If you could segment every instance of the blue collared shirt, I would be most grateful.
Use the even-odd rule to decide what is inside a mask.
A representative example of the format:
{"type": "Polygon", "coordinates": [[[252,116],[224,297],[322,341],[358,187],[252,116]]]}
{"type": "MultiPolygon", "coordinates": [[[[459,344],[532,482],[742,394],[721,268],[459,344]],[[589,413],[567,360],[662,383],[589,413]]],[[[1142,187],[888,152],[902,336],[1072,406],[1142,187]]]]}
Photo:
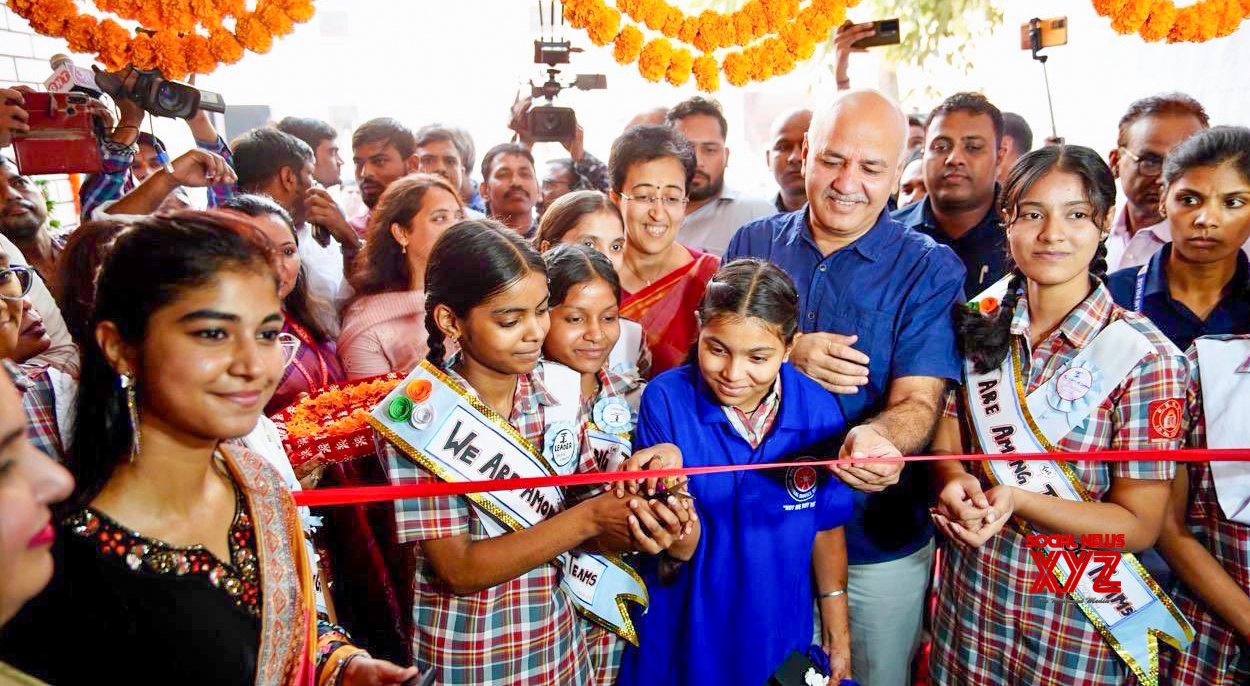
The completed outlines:
{"type": "Polygon", "coordinates": [[[1237,267],[1227,293],[1204,320],[1171,296],[1165,266],[1173,245],[1169,243],[1151,257],[1146,266],[1145,277],[1141,285],[1141,308],[1137,307],[1138,275],[1141,267],[1131,267],[1117,271],[1110,276],[1107,285],[1116,303],[1127,309],[1139,311],[1150,319],[1180,350],[1186,350],[1197,336],[1250,333],[1250,261],[1242,250],[1237,252],[1237,267]]]}
{"type": "MultiPolygon", "coordinates": [[[[800,303],[800,331],[858,335],[855,347],[870,357],[868,384],[854,394],[835,396],[851,426],[869,419],[885,407],[890,380],[902,377],[921,376],[958,380],[961,376],[961,360],[957,351],[952,309],[963,300],[964,269],[955,253],[926,236],[908,229],[883,212],[874,227],[850,245],[824,256],[811,237],[807,205],[797,211],[763,218],[740,228],[726,251],[725,262],[744,256],[771,260],[789,274],[797,286],[800,303]]],[[[925,505],[930,500],[925,469],[906,467],[900,484],[874,495],[856,492],[856,512],[846,531],[850,563],[865,564],[902,558],[925,546],[933,534],[925,505]]]]}
{"type": "Polygon", "coordinates": [[[929,197],[892,213],[894,219],[908,227],[928,235],[939,243],[950,247],[963,263],[966,273],[963,290],[969,297],[973,297],[993,285],[1006,274],[1006,262],[1008,251],[1005,232],[996,209],[998,192],[996,187],[995,198],[990,211],[972,228],[957,239],[953,239],[940,228],[932,210],[929,197]]]}

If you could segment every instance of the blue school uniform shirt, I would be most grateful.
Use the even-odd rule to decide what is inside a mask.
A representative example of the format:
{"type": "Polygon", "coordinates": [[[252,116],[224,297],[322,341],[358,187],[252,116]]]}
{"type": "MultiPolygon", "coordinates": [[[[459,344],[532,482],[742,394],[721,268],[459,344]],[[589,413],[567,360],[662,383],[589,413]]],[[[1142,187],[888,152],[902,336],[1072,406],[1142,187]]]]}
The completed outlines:
{"type": "MultiPolygon", "coordinates": [[[[795,281],[800,301],[800,331],[859,335],[854,347],[870,357],[868,384],[854,394],[834,396],[850,426],[871,419],[885,407],[890,380],[906,376],[938,377],[958,382],[962,377],[962,363],[957,348],[952,308],[963,300],[964,267],[953,251],[918,232],[908,229],[883,212],[875,225],[855,242],[825,257],[812,239],[806,205],[799,210],[758,220],[742,227],[732,239],[723,262],[742,257],[755,257],[776,263],[795,281]]],[[[898,483],[874,495],[855,491],[855,513],[846,530],[849,564],[871,564],[903,558],[926,546],[934,533],[927,510],[932,494],[926,465],[907,464],[898,483]]]]}
{"type": "Polygon", "coordinates": [[[1237,267],[1227,292],[1204,321],[1182,303],[1171,296],[1165,266],[1173,245],[1169,243],[1156,253],[1145,266],[1146,272],[1141,284],[1141,303],[1139,308],[1137,295],[1140,267],[1132,267],[1116,271],[1108,279],[1107,286],[1117,304],[1126,309],[1138,311],[1148,317],[1180,350],[1187,350],[1198,336],[1250,333],[1250,264],[1244,251],[1237,251],[1237,267]]]}
{"type": "MultiPolygon", "coordinates": [[[[619,686],[670,684],[763,684],[793,650],[803,650],[812,643],[813,621],[812,546],[817,532],[842,526],[851,515],[851,490],[821,466],[771,471],[748,471],[694,476],[688,484],[701,522],[701,537],[691,560],[682,567],[673,583],[663,586],[655,576],[654,558],[644,557],[641,571],[650,592],[650,609],[636,620],[641,646],[626,649],[618,682],[619,686]]],[[[781,405],[771,430],[759,447],[753,449],[737,432],[692,365],[684,365],[657,376],[645,389],[634,437],[636,449],[670,441],[681,448],[685,467],[763,463],[801,456],[826,456],[821,447],[835,442],[846,428],[840,409],[829,393],[786,363],[781,367],[781,405]]]]}

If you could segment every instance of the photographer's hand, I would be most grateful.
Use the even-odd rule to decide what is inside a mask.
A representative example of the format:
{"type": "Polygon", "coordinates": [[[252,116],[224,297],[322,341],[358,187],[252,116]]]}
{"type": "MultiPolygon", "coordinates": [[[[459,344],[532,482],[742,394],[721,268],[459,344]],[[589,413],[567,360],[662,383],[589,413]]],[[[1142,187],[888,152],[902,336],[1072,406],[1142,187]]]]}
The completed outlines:
{"type": "Polygon", "coordinates": [[[862,24],[854,24],[848,20],[843,25],[839,27],[835,35],[836,68],[835,73],[838,90],[847,90],[851,87],[848,72],[850,54],[854,52],[866,52],[865,48],[852,47],[853,43],[863,38],[875,35],[875,27],[871,22],[862,24]]]}
{"type": "Polygon", "coordinates": [[[155,212],[168,196],[180,186],[205,187],[220,183],[232,183],[238,180],[234,171],[222,157],[204,150],[194,149],[182,154],[171,163],[172,172],[164,168],[151,175],[129,193],[124,196],[104,212],[109,215],[146,215],[155,212]]]}
{"type": "Polygon", "coordinates": [[[20,91],[14,89],[0,88],[0,101],[4,101],[0,108],[0,147],[6,147],[10,145],[13,131],[24,133],[29,131],[27,111],[21,106],[25,104],[25,99],[20,91]]]}
{"type": "Polygon", "coordinates": [[[508,128],[516,133],[521,143],[528,148],[532,148],[534,142],[530,133],[528,125],[528,116],[532,106],[533,97],[527,96],[522,98],[518,92],[511,109],[511,117],[508,128]]]}
{"type": "Polygon", "coordinates": [[[121,98],[115,100],[119,110],[119,121],[109,138],[116,144],[127,146],[133,145],[137,141],[141,126],[145,116],[145,112],[137,102],[128,98],[121,98]]]}
{"type": "Polygon", "coordinates": [[[172,162],[172,178],[178,185],[190,187],[206,187],[223,182],[228,183],[238,181],[234,171],[221,156],[199,149],[186,151],[172,162]]]}
{"type": "Polygon", "coordinates": [[[570,156],[574,163],[580,162],[584,157],[584,130],[579,122],[576,127],[574,140],[567,142],[562,142],[562,144],[570,154],[570,156]]]}

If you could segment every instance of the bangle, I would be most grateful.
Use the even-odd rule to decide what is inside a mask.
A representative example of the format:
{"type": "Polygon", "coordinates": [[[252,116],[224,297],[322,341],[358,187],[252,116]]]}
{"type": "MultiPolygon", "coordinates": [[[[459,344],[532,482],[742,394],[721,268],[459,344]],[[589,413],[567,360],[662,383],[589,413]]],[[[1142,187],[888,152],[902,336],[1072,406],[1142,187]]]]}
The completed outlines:
{"type": "Polygon", "coordinates": [[[335,667],[332,673],[326,683],[338,685],[342,683],[342,680],[346,674],[346,667],[355,659],[362,656],[368,656],[367,650],[359,650],[343,658],[335,667]]]}
{"type": "Polygon", "coordinates": [[[849,79],[839,79],[835,82],[839,90],[844,90],[849,89],[851,83],[849,79]]]}
{"type": "Polygon", "coordinates": [[[841,589],[837,589],[826,593],[819,594],[818,597],[820,599],[828,599],[835,598],[841,596],[846,595],[847,592],[845,588],[841,589]]]}

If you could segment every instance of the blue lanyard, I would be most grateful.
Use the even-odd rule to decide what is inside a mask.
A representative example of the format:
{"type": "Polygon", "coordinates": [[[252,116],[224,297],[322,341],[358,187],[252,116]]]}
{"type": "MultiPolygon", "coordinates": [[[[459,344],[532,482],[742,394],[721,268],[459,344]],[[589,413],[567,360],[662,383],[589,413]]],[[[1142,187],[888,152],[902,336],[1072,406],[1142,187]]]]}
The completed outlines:
{"type": "Polygon", "coordinates": [[[1141,266],[1136,276],[1134,298],[1134,311],[1139,313],[1143,311],[1144,292],[1145,283],[1148,271],[1149,262],[1141,266]]]}

